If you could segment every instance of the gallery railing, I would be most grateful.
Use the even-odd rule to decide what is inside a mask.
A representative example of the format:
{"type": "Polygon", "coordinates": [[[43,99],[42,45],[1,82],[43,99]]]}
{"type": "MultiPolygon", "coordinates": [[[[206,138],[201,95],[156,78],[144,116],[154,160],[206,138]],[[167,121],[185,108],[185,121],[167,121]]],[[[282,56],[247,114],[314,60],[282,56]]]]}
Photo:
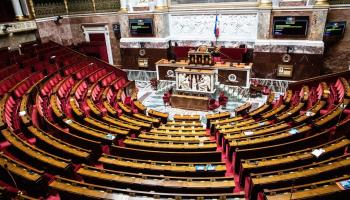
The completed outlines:
{"type": "Polygon", "coordinates": [[[120,8],[120,0],[33,0],[34,9],[35,17],[38,18],[49,17],[61,15],[72,14],[81,14],[101,12],[107,12],[105,11],[113,12],[117,12],[120,8]]]}

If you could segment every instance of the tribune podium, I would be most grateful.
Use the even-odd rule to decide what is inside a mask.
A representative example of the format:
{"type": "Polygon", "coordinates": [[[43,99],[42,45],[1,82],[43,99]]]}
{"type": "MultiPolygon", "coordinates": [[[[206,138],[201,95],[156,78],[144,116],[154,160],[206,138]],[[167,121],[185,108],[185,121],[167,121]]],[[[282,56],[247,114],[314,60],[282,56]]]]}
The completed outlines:
{"type": "Polygon", "coordinates": [[[210,69],[195,69],[183,68],[179,68],[175,70],[176,82],[176,92],[181,94],[173,94],[170,99],[170,102],[173,107],[194,110],[207,110],[209,102],[209,96],[215,93],[215,89],[214,84],[216,80],[216,70],[210,69]]]}
{"type": "Polygon", "coordinates": [[[172,107],[193,110],[209,110],[209,101],[215,100],[216,87],[220,86],[249,88],[250,71],[252,67],[252,63],[246,63],[214,62],[212,58],[212,53],[216,51],[215,48],[209,47],[203,45],[194,50],[190,50],[188,53],[188,60],[181,60],[178,62],[170,61],[163,59],[156,63],[157,75],[157,80],[171,81],[175,81],[176,88],[174,88],[174,92],[169,99],[172,107]]]}

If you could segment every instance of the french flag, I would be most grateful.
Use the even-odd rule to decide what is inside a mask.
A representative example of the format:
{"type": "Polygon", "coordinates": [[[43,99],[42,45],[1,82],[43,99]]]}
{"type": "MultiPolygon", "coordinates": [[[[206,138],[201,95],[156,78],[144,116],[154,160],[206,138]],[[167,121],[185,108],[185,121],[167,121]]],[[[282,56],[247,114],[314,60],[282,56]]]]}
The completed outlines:
{"type": "Polygon", "coordinates": [[[216,17],[214,29],[214,34],[217,39],[219,36],[219,32],[220,34],[219,29],[219,24],[218,15],[216,15],[216,17]]]}

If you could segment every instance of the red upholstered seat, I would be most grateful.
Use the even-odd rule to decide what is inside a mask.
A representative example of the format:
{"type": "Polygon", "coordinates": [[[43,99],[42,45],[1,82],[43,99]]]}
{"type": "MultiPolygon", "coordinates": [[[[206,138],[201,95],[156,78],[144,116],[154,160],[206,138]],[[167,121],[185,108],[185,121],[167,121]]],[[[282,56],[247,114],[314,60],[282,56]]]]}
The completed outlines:
{"type": "Polygon", "coordinates": [[[210,99],[209,102],[209,110],[213,110],[217,109],[220,105],[219,106],[219,102],[214,99],[210,99]]]}

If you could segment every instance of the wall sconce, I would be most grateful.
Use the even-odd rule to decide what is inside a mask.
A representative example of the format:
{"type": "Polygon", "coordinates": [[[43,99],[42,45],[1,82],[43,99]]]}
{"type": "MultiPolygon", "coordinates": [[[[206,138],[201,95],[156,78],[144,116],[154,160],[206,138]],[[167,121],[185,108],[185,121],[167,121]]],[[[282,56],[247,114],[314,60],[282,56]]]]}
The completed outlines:
{"type": "Polygon", "coordinates": [[[60,16],[58,16],[54,19],[54,23],[57,25],[60,25],[62,23],[61,19],[62,21],[63,17],[59,15],[60,16]]]}

